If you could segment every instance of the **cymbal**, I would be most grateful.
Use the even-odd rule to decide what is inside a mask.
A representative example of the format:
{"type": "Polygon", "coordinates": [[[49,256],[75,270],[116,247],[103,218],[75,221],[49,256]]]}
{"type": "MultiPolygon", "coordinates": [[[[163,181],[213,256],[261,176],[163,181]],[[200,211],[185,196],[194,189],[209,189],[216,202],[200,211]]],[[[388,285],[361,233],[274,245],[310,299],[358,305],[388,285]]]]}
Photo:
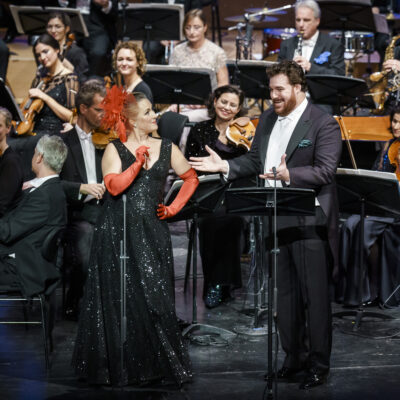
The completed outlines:
{"type": "MultiPolygon", "coordinates": [[[[274,22],[278,20],[279,19],[274,17],[268,16],[260,16],[250,20],[251,23],[270,22],[274,22]]],[[[224,18],[225,21],[232,22],[246,22],[244,17],[243,15],[239,15],[237,16],[233,16],[224,18]]]]}
{"type": "MultiPolygon", "coordinates": [[[[266,8],[248,8],[244,10],[248,13],[256,13],[260,12],[264,10],[267,11],[272,9],[266,8]]],[[[281,11],[277,11],[269,15],[280,15],[278,14],[284,15],[282,14],[287,14],[287,11],[285,10],[279,10],[281,11]]]]}

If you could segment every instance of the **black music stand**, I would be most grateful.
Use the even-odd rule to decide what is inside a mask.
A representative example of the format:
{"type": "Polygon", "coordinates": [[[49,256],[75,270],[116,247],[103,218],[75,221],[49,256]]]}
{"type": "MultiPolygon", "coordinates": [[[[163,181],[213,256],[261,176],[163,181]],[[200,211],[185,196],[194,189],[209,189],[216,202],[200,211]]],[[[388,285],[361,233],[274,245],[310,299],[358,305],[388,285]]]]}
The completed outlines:
{"type": "MultiPolygon", "coordinates": [[[[170,222],[192,219],[192,224],[190,229],[187,261],[186,268],[184,290],[186,292],[187,285],[190,269],[191,257],[193,267],[192,320],[191,324],[183,330],[182,335],[185,336],[194,331],[199,331],[217,334],[228,338],[234,336],[235,334],[225,329],[205,324],[201,324],[197,322],[197,244],[198,218],[207,215],[211,215],[220,207],[227,185],[221,179],[219,174],[199,176],[199,185],[190,200],[180,212],[174,217],[167,220],[170,222]]],[[[181,188],[183,182],[178,179],[172,186],[165,199],[165,205],[171,204],[181,188]]]]}
{"type": "Polygon", "coordinates": [[[149,41],[174,40],[183,40],[182,25],[184,14],[184,6],[181,4],[170,4],[151,3],[147,4],[131,4],[123,8],[123,11],[117,24],[117,29],[118,37],[123,39],[128,38],[134,40],[142,40],[146,43],[144,47],[148,46],[149,41]]]}
{"type": "Polygon", "coordinates": [[[150,87],[153,94],[154,103],[169,104],[197,104],[201,105],[205,104],[214,88],[216,84],[215,72],[210,69],[194,67],[190,68],[186,67],[181,67],[157,65],[147,65],[143,79],[150,87]]]}
{"type": "Polygon", "coordinates": [[[24,121],[24,117],[16,101],[7,85],[6,86],[2,78],[0,78],[0,106],[1,106],[9,110],[12,115],[12,119],[16,122],[24,121]]]}
{"type": "Polygon", "coordinates": [[[240,60],[228,60],[227,65],[229,73],[229,77],[231,82],[239,86],[244,92],[246,97],[261,100],[261,111],[264,111],[264,100],[270,99],[269,86],[269,80],[266,71],[270,66],[276,64],[276,62],[266,61],[240,60]]]}
{"type": "Polygon", "coordinates": [[[71,20],[71,30],[88,38],[89,34],[82,15],[78,9],[73,8],[51,7],[29,6],[18,6],[10,5],[10,8],[18,33],[30,35],[40,35],[47,32],[46,28],[49,15],[54,12],[61,12],[67,14],[71,20]]]}
{"type": "MultiPolygon", "coordinates": [[[[269,252],[268,271],[268,326],[267,330],[268,334],[268,361],[267,384],[269,396],[268,398],[272,398],[273,385],[275,381],[276,375],[273,370],[272,349],[272,338],[273,332],[272,328],[273,320],[276,322],[277,314],[277,296],[276,273],[278,266],[277,258],[279,251],[277,240],[277,216],[306,216],[315,214],[315,194],[314,190],[308,189],[286,188],[256,188],[249,188],[227,189],[225,196],[225,203],[227,212],[234,214],[250,216],[255,216],[258,223],[256,243],[256,267],[264,269],[265,239],[263,227],[262,217],[268,217],[269,239],[273,238],[272,247],[269,252]]],[[[255,324],[258,323],[258,311],[256,308],[255,313],[255,324]]],[[[257,306],[255,298],[255,307],[257,306]]]]}
{"type": "Polygon", "coordinates": [[[347,77],[335,75],[321,74],[307,74],[306,77],[307,84],[311,99],[314,103],[338,106],[340,113],[340,115],[349,108],[353,107],[357,104],[361,107],[375,109],[376,107],[371,95],[366,95],[369,91],[369,90],[365,81],[361,79],[347,77]]]}
{"type": "Polygon", "coordinates": [[[360,215],[359,242],[359,272],[358,295],[358,309],[334,313],[333,316],[337,317],[354,316],[353,327],[352,331],[357,331],[361,323],[362,317],[371,317],[383,319],[393,319],[393,317],[388,315],[372,312],[365,312],[363,304],[363,287],[364,277],[366,272],[364,268],[364,227],[366,215],[391,217],[396,216],[400,216],[400,193],[399,182],[394,174],[365,170],[343,169],[338,169],[336,176],[340,211],[342,212],[360,215]]]}

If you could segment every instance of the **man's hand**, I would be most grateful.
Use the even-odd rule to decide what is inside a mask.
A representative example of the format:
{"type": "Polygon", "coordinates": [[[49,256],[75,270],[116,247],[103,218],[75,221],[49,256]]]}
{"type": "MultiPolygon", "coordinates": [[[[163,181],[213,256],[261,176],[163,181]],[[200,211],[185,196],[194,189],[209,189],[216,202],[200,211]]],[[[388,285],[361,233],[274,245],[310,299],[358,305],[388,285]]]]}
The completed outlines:
{"type": "Polygon", "coordinates": [[[271,169],[271,172],[266,174],[260,174],[259,177],[263,179],[265,179],[274,180],[274,179],[286,182],[290,182],[290,176],[288,168],[287,168],[285,159],[287,154],[283,154],[281,157],[281,161],[280,165],[276,168],[276,179],[274,176],[271,169]]]}
{"type": "Polygon", "coordinates": [[[307,72],[310,70],[311,66],[311,64],[305,57],[301,56],[297,56],[293,58],[293,62],[294,61],[302,67],[305,72],[307,72]]]}
{"type": "Polygon", "coordinates": [[[227,161],[221,159],[218,154],[214,151],[208,146],[206,144],[205,148],[210,155],[211,156],[205,157],[190,157],[189,163],[192,167],[198,171],[207,172],[215,172],[228,173],[228,165],[227,161]]]}
{"type": "Polygon", "coordinates": [[[390,60],[386,60],[383,64],[383,67],[384,71],[388,72],[392,70],[392,71],[396,73],[400,71],[400,61],[395,59],[388,59],[390,60]]]}
{"type": "Polygon", "coordinates": [[[105,188],[104,184],[95,183],[91,183],[89,184],[81,184],[80,187],[80,193],[83,194],[87,195],[91,195],[98,200],[102,198],[105,192],[105,188]]]}

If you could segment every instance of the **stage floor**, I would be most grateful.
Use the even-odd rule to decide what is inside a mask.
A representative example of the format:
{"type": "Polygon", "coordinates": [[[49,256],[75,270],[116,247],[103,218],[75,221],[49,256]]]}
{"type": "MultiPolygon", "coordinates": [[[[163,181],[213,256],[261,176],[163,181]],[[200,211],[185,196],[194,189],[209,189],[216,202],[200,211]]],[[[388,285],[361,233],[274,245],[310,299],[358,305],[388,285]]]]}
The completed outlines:
{"type": "MultiPolygon", "coordinates": [[[[42,340],[40,328],[32,327],[27,331],[22,327],[0,325],[0,400],[69,399],[122,399],[147,400],[154,399],[227,400],[262,399],[266,384],[263,377],[267,369],[267,336],[239,334],[226,341],[212,335],[199,340],[202,344],[190,342],[189,350],[193,366],[194,380],[179,390],[172,387],[151,387],[141,388],[127,387],[122,390],[109,387],[90,387],[75,378],[70,363],[77,326],[76,322],[62,320],[60,314],[54,332],[55,349],[51,356],[51,369],[49,373],[45,373],[42,340]]],[[[384,322],[364,321],[359,332],[360,336],[343,334],[343,329],[350,327],[351,321],[334,319],[332,365],[328,383],[308,391],[300,391],[296,383],[278,383],[277,399],[365,399],[398,400],[400,395],[400,308],[381,311],[386,314],[392,315],[395,319],[384,322]]],[[[202,279],[198,280],[198,321],[231,330],[248,327],[253,334],[254,316],[243,314],[242,309],[252,307],[251,295],[246,297],[246,292],[252,292],[252,287],[246,288],[250,267],[243,262],[243,276],[244,288],[237,291],[235,300],[211,310],[205,308],[201,299],[202,279]]],[[[176,275],[176,291],[177,313],[182,319],[191,320],[192,311],[191,288],[185,296],[182,289],[186,257],[187,239],[185,223],[170,224],[173,239],[176,275]]],[[[282,360],[282,352],[278,352],[278,366],[282,360]]],[[[340,310],[342,306],[334,304],[334,311],[340,310]]],[[[7,309],[0,309],[3,316],[7,309]]],[[[199,257],[199,271],[201,275],[201,266],[199,257]]],[[[266,319],[260,319],[266,325],[266,319]]]]}

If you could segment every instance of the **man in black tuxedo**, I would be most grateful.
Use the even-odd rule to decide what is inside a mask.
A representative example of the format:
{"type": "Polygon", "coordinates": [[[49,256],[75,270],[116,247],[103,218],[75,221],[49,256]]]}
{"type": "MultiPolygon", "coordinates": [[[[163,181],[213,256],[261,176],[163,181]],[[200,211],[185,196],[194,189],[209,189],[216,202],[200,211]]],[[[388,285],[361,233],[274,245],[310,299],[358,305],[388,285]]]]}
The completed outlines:
{"type": "Polygon", "coordinates": [[[345,75],[344,50],[342,44],[337,40],[324,33],[319,32],[318,28],[320,21],[320,16],[321,12],[318,3],[313,0],[301,0],[296,2],[295,9],[295,21],[296,29],[299,33],[303,32],[302,46],[301,54],[299,54],[299,36],[284,40],[281,44],[278,61],[287,60],[293,60],[302,66],[303,70],[307,73],[314,74],[324,74],[345,75]]]}
{"type": "Polygon", "coordinates": [[[68,156],[60,175],[68,203],[68,223],[66,235],[66,243],[64,263],[71,271],[69,282],[69,289],[67,297],[66,312],[67,316],[73,319],[77,316],[78,303],[82,295],[89,259],[94,226],[101,207],[100,202],[105,191],[101,168],[101,162],[103,151],[94,147],[92,140],[92,131],[99,127],[103,114],[103,109],[100,104],[106,95],[103,83],[96,80],[89,80],[81,88],[76,97],[76,103],[78,118],[75,127],[61,136],[68,147],[68,156]]]}
{"type": "Polygon", "coordinates": [[[338,240],[338,204],[334,178],[342,147],[339,125],[332,117],[307,101],[305,78],[302,68],[294,61],[284,61],[268,70],[270,90],[273,107],[262,113],[250,151],[241,157],[228,161],[221,160],[217,154],[208,148],[210,156],[205,158],[191,158],[191,165],[199,171],[222,172],[229,181],[258,173],[268,187],[276,180],[277,186],[314,189],[316,193],[316,215],[303,217],[278,217],[279,254],[277,276],[278,297],[277,301],[278,311],[277,323],[283,348],[286,354],[283,366],[278,372],[279,379],[299,378],[299,371],[306,373],[300,388],[310,388],[326,382],[330,364],[331,340],[331,310],[328,286],[332,264],[336,272],[338,240]],[[276,178],[271,171],[276,166],[276,178]]]}
{"type": "Polygon", "coordinates": [[[21,201],[16,208],[9,212],[0,219],[0,285],[14,286],[28,296],[43,293],[61,277],[57,268],[42,256],[42,246],[48,234],[55,229],[65,227],[67,220],[66,201],[63,189],[58,175],[67,155],[67,148],[60,137],[45,135],[38,141],[32,161],[32,169],[37,177],[28,183],[27,188],[21,201]]]}

